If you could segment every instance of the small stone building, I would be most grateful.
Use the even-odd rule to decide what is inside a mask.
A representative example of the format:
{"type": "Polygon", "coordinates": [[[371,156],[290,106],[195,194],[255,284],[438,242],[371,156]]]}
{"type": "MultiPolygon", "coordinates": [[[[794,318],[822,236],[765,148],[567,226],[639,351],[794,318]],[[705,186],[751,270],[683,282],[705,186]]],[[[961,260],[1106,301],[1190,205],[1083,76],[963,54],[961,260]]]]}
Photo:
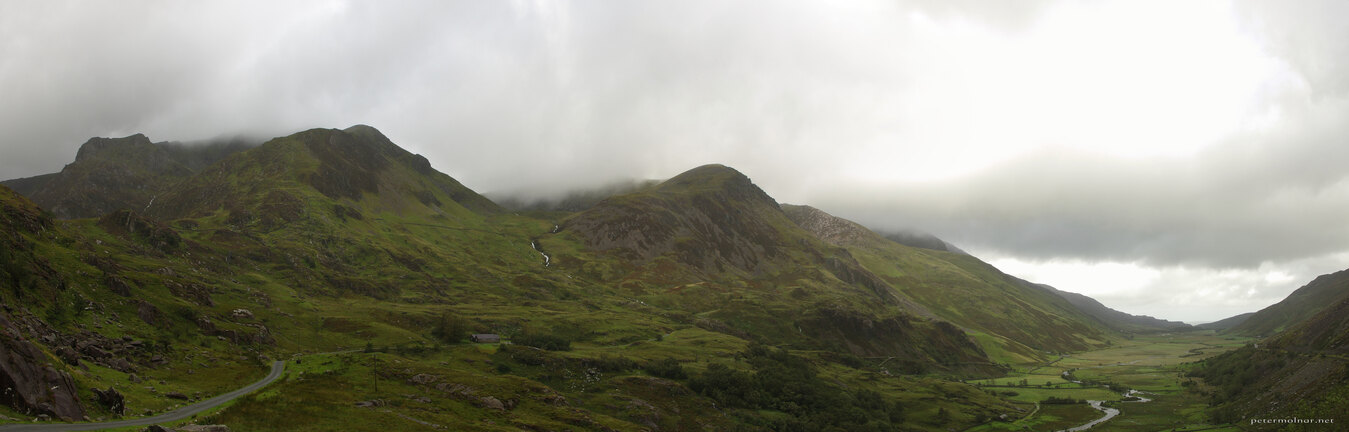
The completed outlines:
{"type": "Polygon", "coordinates": [[[476,343],[500,343],[500,336],[496,334],[473,334],[468,338],[472,341],[476,343]]]}

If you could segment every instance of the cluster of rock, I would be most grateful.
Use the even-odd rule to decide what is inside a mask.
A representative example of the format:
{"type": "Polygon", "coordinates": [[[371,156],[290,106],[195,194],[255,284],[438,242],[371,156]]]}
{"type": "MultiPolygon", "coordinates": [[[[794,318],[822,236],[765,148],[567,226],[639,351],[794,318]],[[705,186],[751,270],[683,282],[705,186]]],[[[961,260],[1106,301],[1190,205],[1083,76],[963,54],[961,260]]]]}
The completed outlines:
{"type": "Polygon", "coordinates": [[[85,330],[78,333],[67,334],[51,333],[41,336],[42,340],[55,351],[58,357],[71,366],[81,366],[81,361],[86,361],[128,374],[137,372],[137,363],[142,365],[153,364],[157,356],[159,362],[167,362],[161,357],[153,354],[145,342],[131,337],[111,338],[85,330]]]}
{"type": "Polygon", "coordinates": [[[59,418],[66,421],[73,421],[85,418],[85,412],[79,401],[73,379],[69,374],[53,366],[45,354],[36,344],[24,338],[18,327],[4,314],[0,314],[0,402],[19,412],[29,415],[59,418]]]}
{"type": "MultiPolygon", "coordinates": [[[[253,329],[252,331],[236,330],[220,328],[208,317],[203,316],[198,318],[196,323],[203,334],[216,337],[236,344],[253,345],[274,345],[275,341],[267,327],[257,323],[235,323],[235,324],[253,329]]],[[[247,311],[239,308],[233,316],[238,317],[237,311],[247,311]]]]}

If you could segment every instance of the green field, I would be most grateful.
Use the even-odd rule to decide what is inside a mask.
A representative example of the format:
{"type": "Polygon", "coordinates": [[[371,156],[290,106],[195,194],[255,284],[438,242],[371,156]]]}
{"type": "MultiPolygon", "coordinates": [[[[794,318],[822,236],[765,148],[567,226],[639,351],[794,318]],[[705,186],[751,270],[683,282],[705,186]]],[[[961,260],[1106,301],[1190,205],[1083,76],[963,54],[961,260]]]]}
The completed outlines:
{"type": "Polygon", "coordinates": [[[1009,422],[994,421],[969,430],[974,431],[1012,430],[1055,431],[1080,425],[1102,416],[1101,412],[1083,404],[1061,405],[1036,404],[1051,397],[1072,399],[1109,401],[1105,404],[1120,410],[1120,415],[1092,429],[1106,431],[1211,430],[1219,425],[1207,425],[1207,402],[1202,396],[1182,389],[1182,365],[1213,356],[1244,345],[1249,339],[1218,336],[1208,331],[1187,332],[1137,336],[1104,349],[1069,354],[1045,363],[1015,365],[1014,372],[1004,377],[967,381],[986,391],[1028,407],[1029,416],[1009,422]],[[1118,389],[1133,389],[1141,391],[1148,402],[1124,402],[1122,393],[1107,388],[1111,383],[1118,389]],[[1069,382],[1062,373],[1066,371],[1081,384],[1069,382]]]}

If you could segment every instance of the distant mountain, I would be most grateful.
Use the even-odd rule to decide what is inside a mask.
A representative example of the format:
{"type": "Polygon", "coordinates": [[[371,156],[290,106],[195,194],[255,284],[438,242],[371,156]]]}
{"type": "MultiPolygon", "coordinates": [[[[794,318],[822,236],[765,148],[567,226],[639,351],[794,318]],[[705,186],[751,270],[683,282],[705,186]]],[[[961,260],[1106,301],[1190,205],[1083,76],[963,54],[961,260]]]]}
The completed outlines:
{"type": "Polygon", "coordinates": [[[811,207],[787,205],[782,208],[795,223],[826,242],[843,248],[883,285],[894,289],[897,295],[919,305],[936,316],[959,325],[978,340],[990,355],[1003,362],[1022,362],[1045,358],[1047,352],[1065,352],[1085,349],[1105,342],[1112,335],[1109,330],[1062,298],[1034,285],[1003,273],[992,266],[969,255],[904,245],[882,236],[858,224],[811,207]]]}
{"type": "Polygon", "coordinates": [[[208,165],[257,144],[241,138],[187,144],[175,142],[152,143],[145,135],[137,134],[123,138],[92,138],[80,147],[74,162],[65,166],[60,172],[0,182],[29,197],[39,205],[61,219],[97,217],[115,210],[145,208],[159,194],[208,165]]]}
{"type": "Polygon", "coordinates": [[[1231,328],[1245,321],[1255,314],[1254,312],[1248,312],[1220,320],[1194,326],[1198,329],[1205,330],[1214,330],[1223,331],[1231,328]]]}
{"type": "Polygon", "coordinates": [[[1164,320],[1147,316],[1130,314],[1109,308],[1093,298],[1080,294],[1059,290],[1049,285],[1037,284],[1037,285],[1066,299],[1079,309],[1115,330],[1130,333],[1138,333],[1164,331],[1176,331],[1192,329],[1191,325],[1181,322],[1164,320]]]}
{"type": "Polygon", "coordinates": [[[1282,301],[1256,312],[1241,322],[1223,332],[1229,334],[1257,337],[1265,337],[1281,332],[1306,320],[1349,296],[1349,269],[1331,274],[1319,276],[1306,285],[1297,289],[1282,301]]]}
{"type": "Polygon", "coordinates": [[[507,209],[514,211],[542,211],[565,212],[577,212],[585,210],[605,199],[612,196],[644,190],[658,185],[662,180],[633,180],[613,183],[591,189],[575,190],[557,198],[520,198],[506,194],[498,195],[487,195],[490,199],[507,209]]]}
{"type": "Polygon", "coordinates": [[[881,234],[886,238],[890,240],[907,246],[934,250],[966,254],[966,252],[943,240],[931,234],[914,230],[909,230],[905,231],[882,231],[881,234]]]}
{"type": "Polygon", "coordinates": [[[268,141],[257,148],[225,159],[166,191],[158,201],[145,209],[145,213],[162,220],[203,217],[221,213],[236,226],[254,224],[269,227],[303,218],[330,213],[327,208],[311,213],[308,208],[322,198],[336,203],[377,212],[453,215],[464,211],[481,214],[500,212],[500,207],[448,176],[433,169],[425,158],[401,149],[372,127],[359,125],[344,129],[315,129],[268,141]]]}

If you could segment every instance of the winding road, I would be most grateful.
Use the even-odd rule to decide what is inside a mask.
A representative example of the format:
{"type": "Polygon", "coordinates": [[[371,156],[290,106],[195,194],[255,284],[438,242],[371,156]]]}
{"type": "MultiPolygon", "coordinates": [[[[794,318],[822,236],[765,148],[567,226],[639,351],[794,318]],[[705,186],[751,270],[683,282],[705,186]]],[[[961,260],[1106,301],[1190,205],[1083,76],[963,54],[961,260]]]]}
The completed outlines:
{"type": "Polygon", "coordinates": [[[238,397],[255,391],[271,383],[281,376],[284,369],[284,361],[275,361],[272,366],[271,372],[264,378],[247,386],[197,403],[155,416],[133,419],[93,423],[36,423],[8,424],[0,425],[0,431],[41,431],[45,432],[66,431],[82,431],[113,428],[142,426],[179,421],[213,408],[238,397]]]}

